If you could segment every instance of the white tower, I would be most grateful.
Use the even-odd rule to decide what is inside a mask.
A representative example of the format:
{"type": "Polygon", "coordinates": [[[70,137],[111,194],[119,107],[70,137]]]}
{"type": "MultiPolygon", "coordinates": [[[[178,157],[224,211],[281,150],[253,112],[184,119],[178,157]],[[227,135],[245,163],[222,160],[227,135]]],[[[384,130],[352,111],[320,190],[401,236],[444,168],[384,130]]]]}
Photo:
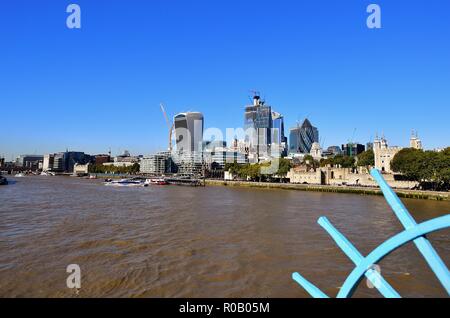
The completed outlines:
{"type": "Polygon", "coordinates": [[[418,137],[418,133],[413,130],[411,135],[410,142],[410,147],[416,149],[422,150],[423,149],[421,140],[418,137]]]}

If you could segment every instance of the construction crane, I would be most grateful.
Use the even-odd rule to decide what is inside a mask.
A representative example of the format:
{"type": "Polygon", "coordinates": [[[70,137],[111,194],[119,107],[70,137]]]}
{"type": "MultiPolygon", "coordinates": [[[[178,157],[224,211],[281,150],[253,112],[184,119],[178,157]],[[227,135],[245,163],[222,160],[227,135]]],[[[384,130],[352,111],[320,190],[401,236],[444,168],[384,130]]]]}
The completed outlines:
{"type": "Polygon", "coordinates": [[[353,144],[354,142],[355,135],[357,130],[357,128],[354,128],[352,136],[348,141],[348,144],[353,144]]]}
{"type": "Polygon", "coordinates": [[[160,107],[166,121],[167,127],[168,125],[169,132],[168,149],[171,154],[172,151],[172,139],[174,127],[174,123],[171,123],[168,116],[162,103],[160,103],[160,107]]]}
{"type": "Polygon", "coordinates": [[[351,139],[348,140],[347,148],[348,147],[350,148],[349,152],[350,156],[351,156],[355,155],[353,153],[353,147],[355,143],[354,140],[357,129],[358,128],[354,128],[353,133],[351,139]]]}

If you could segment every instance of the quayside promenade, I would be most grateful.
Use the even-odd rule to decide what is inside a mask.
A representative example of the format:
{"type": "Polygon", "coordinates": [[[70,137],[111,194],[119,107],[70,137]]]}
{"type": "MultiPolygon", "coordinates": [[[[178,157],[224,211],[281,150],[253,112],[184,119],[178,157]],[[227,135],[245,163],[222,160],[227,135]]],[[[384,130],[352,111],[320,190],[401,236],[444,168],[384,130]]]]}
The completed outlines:
{"type": "MultiPolygon", "coordinates": [[[[252,182],[246,181],[231,181],[206,179],[206,185],[215,186],[247,187],[256,188],[283,189],[287,190],[308,191],[322,192],[343,193],[349,193],[365,195],[382,195],[380,188],[370,187],[340,186],[322,185],[295,184],[287,183],[252,182]]],[[[443,201],[450,201],[449,192],[425,191],[416,190],[394,189],[398,196],[402,198],[421,199],[443,201]]]]}

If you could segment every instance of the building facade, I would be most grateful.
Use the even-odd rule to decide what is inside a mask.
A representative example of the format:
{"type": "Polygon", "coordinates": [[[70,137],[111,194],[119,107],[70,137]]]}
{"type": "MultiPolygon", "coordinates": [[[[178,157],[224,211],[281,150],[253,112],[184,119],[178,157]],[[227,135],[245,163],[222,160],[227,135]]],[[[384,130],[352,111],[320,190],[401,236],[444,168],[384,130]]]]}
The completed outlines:
{"type": "Polygon", "coordinates": [[[281,156],[283,157],[287,156],[287,138],[285,135],[284,122],[284,118],[280,113],[276,112],[272,112],[272,120],[273,126],[271,132],[272,130],[272,135],[271,139],[272,143],[272,147],[276,147],[278,152],[280,152],[281,156]]]}
{"type": "Polygon", "coordinates": [[[269,156],[272,134],[271,130],[273,125],[272,118],[272,108],[264,103],[258,95],[253,96],[253,104],[245,107],[244,121],[245,141],[249,149],[249,154],[254,162],[258,162],[261,157],[267,157],[269,156]]]}
{"type": "Polygon", "coordinates": [[[411,135],[410,142],[410,147],[416,149],[422,150],[423,148],[421,139],[419,139],[417,132],[415,132],[413,131],[411,135]]]}
{"type": "Polygon", "coordinates": [[[43,160],[43,165],[42,170],[45,171],[51,171],[53,169],[54,161],[54,154],[45,154],[43,160]]]}
{"type": "Polygon", "coordinates": [[[19,167],[29,169],[38,169],[39,167],[39,163],[43,163],[44,156],[40,155],[21,155],[17,157],[16,162],[16,166],[19,167]]]}
{"type": "Polygon", "coordinates": [[[389,147],[387,141],[384,137],[382,138],[376,138],[373,143],[373,147],[375,163],[375,168],[385,173],[392,173],[391,169],[390,164],[395,155],[403,148],[399,147],[389,147]]]}
{"type": "Polygon", "coordinates": [[[70,151],[63,152],[52,154],[46,154],[43,158],[42,171],[50,171],[64,173],[73,173],[75,164],[79,164],[84,165],[93,162],[94,158],[89,155],[82,152],[70,151]]]}
{"type": "Polygon", "coordinates": [[[167,166],[166,165],[168,158],[169,157],[165,154],[155,154],[142,158],[142,159],[140,163],[140,171],[141,173],[158,175],[162,175],[166,173],[167,166]]]}
{"type": "Polygon", "coordinates": [[[203,148],[203,141],[204,119],[203,114],[199,112],[189,112],[177,114],[174,118],[174,122],[176,141],[176,148],[177,152],[202,152],[203,148]]]}
{"type": "Polygon", "coordinates": [[[204,158],[205,162],[209,169],[224,169],[227,163],[233,163],[244,164],[248,163],[248,160],[246,154],[234,151],[222,150],[224,151],[217,151],[206,153],[204,153],[204,158]]]}
{"type": "Polygon", "coordinates": [[[341,149],[344,156],[355,157],[361,153],[365,151],[365,146],[361,144],[355,143],[348,143],[342,145],[341,149]]]}
{"type": "Polygon", "coordinates": [[[289,152],[293,154],[298,153],[309,154],[311,150],[313,143],[319,142],[319,132],[317,128],[313,126],[309,120],[306,118],[302,124],[294,128],[290,129],[289,152]]]}

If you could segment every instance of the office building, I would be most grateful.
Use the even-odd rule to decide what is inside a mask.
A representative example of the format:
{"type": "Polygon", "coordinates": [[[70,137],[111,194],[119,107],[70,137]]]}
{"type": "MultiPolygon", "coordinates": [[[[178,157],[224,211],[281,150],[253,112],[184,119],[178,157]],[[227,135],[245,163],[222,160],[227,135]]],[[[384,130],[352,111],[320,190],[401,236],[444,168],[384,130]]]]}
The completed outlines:
{"type": "Polygon", "coordinates": [[[43,165],[42,170],[45,171],[51,171],[53,168],[54,163],[54,159],[55,155],[53,154],[45,154],[43,160],[43,165]]]}
{"type": "Polygon", "coordinates": [[[111,161],[111,156],[108,154],[99,154],[94,156],[94,163],[97,165],[101,165],[105,163],[107,163],[111,161]]]}
{"type": "Polygon", "coordinates": [[[340,155],[342,154],[342,151],[340,147],[338,146],[329,146],[326,151],[328,153],[333,156],[340,155]]]}
{"type": "Polygon", "coordinates": [[[158,175],[162,175],[166,173],[167,165],[166,165],[169,158],[167,153],[159,153],[142,158],[140,164],[140,171],[141,173],[158,175]]]}
{"type": "Polygon", "coordinates": [[[291,129],[290,131],[289,152],[293,154],[297,153],[308,154],[310,153],[313,143],[319,142],[319,132],[317,128],[313,126],[309,120],[305,119],[302,125],[298,125],[297,127],[291,129]]]}
{"type": "Polygon", "coordinates": [[[272,115],[271,106],[267,106],[257,94],[253,98],[253,105],[248,106],[245,108],[244,123],[244,129],[246,134],[245,141],[248,145],[249,150],[249,154],[252,158],[252,162],[258,162],[263,157],[268,157],[269,153],[269,146],[271,142],[272,115]]]}
{"type": "Polygon", "coordinates": [[[204,161],[203,152],[192,152],[194,151],[188,152],[178,151],[172,154],[171,159],[173,160],[175,172],[179,175],[183,175],[196,176],[203,175],[204,165],[204,161]]]}
{"type": "Polygon", "coordinates": [[[204,158],[205,162],[209,169],[224,169],[227,163],[233,163],[244,164],[248,163],[246,154],[235,151],[224,150],[222,151],[217,151],[204,154],[204,158]]]}
{"type": "Polygon", "coordinates": [[[271,139],[272,143],[272,146],[276,147],[280,147],[278,149],[282,157],[288,156],[287,155],[287,137],[285,136],[284,121],[284,116],[277,112],[272,112],[272,135],[271,139]]]}
{"type": "Polygon", "coordinates": [[[343,155],[346,156],[354,157],[365,151],[365,146],[361,144],[355,143],[346,143],[348,144],[343,144],[341,148],[343,155]]]}
{"type": "Polygon", "coordinates": [[[202,114],[198,112],[188,112],[186,113],[180,113],[174,117],[174,121],[176,141],[176,148],[177,152],[202,152],[203,148],[203,140],[204,118],[202,114]]]}
{"type": "Polygon", "coordinates": [[[255,162],[281,156],[286,155],[287,141],[284,131],[284,119],[282,115],[272,110],[271,106],[265,104],[261,99],[259,95],[255,94],[253,98],[253,105],[246,106],[244,118],[245,143],[251,162],[255,162]]]}
{"type": "Polygon", "coordinates": [[[38,169],[39,165],[39,163],[43,161],[44,156],[40,155],[21,155],[17,157],[16,162],[16,166],[19,167],[29,169],[38,169]]]}
{"type": "Polygon", "coordinates": [[[69,173],[73,173],[75,164],[83,165],[94,162],[94,158],[89,155],[83,152],[69,151],[52,154],[48,154],[43,157],[43,161],[42,168],[44,171],[48,171],[69,173]]]}

